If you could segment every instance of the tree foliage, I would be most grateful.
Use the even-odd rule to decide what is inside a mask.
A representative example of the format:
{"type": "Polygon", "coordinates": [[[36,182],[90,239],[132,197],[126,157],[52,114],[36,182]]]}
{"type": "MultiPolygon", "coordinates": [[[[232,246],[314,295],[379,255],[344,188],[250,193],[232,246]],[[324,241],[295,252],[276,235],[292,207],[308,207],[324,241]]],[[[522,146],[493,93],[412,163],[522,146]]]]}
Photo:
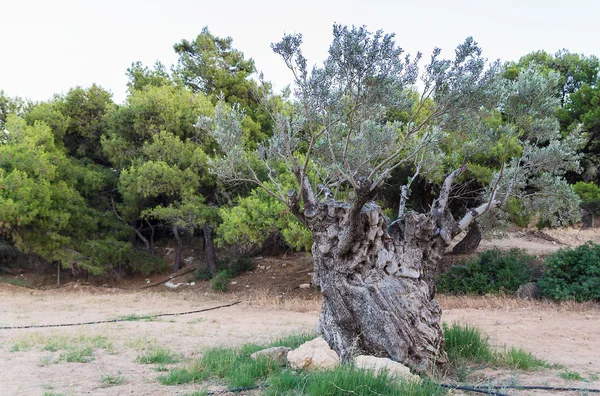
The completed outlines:
{"type": "Polygon", "coordinates": [[[287,36],[272,47],[295,75],[295,101],[288,113],[274,112],[276,134],[254,151],[245,151],[241,141],[243,113],[239,111],[228,112],[223,104],[218,105],[213,120],[206,120],[206,125],[227,155],[213,160],[213,167],[223,181],[251,180],[299,214],[301,205],[313,205],[320,200],[339,198],[339,192],[366,189],[369,193],[385,182],[396,167],[408,166],[415,170],[407,185],[418,176],[441,182],[453,170],[452,182],[469,168],[469,162],[481,155],[489,155],[489,147],[496,147],[495,170],[487,173],[487,186],[480,198],[480,212],[469,212],[458,227],[463,228],[472,221],[471,214],[486,214],[493,207],[504,206],[512,196],[523,200],[523,210],[546,214],[553,225],[568,223],[578,219],[578,199],[563,177],[566,171],[578,169],[577,147],[580,142],[576,134],[562,138],[554,113],[558,100],[554,93],[561,77],[555,73],[540,74],[533,68],[523,69],[513,80],[503,78],[503,68],[497,63],[487,66],[476,43],[470,38],[457,47],[454,60],[442,59],[437,48],[421,73],[416,66],[421,55],[411,58],[394,45],[393,35],[371,34],[364,28],[350,28],[336,25],[328,58],[322,66],[310,69],[301,51],[301,35],[287,36]],[[296,204],[277,181],[281,174],[281,163],[294,175],[300,204],[296,204]],[[389,121],[388,109],[402,110],[405,114],[400,120],[389,121]],[[256,170],[259,162],[266,164],[268,171],[264,180],[256,170]],[[419,76],[424,84],[422,92],[415,96],[413,88],[419,76]],[[460,147],[446,148],[450,140],[461,141],[460,147]],[[312,178],[308,171],[311,166],[318,170],[312,178]]]}

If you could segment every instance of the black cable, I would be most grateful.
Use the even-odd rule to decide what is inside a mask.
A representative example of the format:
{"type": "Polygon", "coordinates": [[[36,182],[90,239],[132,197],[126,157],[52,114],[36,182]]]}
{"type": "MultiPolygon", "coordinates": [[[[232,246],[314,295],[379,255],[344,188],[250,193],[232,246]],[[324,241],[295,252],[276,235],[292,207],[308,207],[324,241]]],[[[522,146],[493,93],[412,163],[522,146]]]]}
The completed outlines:
{"type": "Polygon", "coordinates": [[[504,386],[487,386],[483,388],[501,389],[504,388],[522,390],[538,390],[561,391],[571,391],[575,392],[579,391],[583,392],[600,393],[600,389],[577,388],[569,387],[540,386],[512,385],[508,385],[504,386]]]}
{"type": "Polygon", "coordinates": [[[263,384],[265,385],[259,385],[243,387],[235,388],[219,391],[210,391],[205,393],[208,395],[217,395],[231,392],[235,393],[244,391],[249,390],[260,389],[265,388],[269,386],[268,384],[263,384]]]}
{"type": "MultiPolygon", "coordinates": [[[[86,325],[102,324],[107,323],[126,322],[130,322],[133,320],[129,318],[124,318],[120,319],[106,320],[97,321],[73,323],[60,324],[40,325],[12,326],[0,326],[0,330],[23,329],[40,328],[63,327],[68,327],[86,325]]],[[[240,303],[242,301],[236,301],[236,302],[224,305],[208,308],[203,309],[184,312],[174,313],[167,313],[143,316],[139,319],[148,319],[160,317],[185,315],[209,311],[232,306],[240,303]]]]}
{"type": "MultiPolygon", "coordinates": [[[[470,387],[457,385],[447,384],[438,384],[440,387],[450,389],[454,389],[463,390],[471,392],[480,393],[497,396],[510,396],[510,395],[497,392],[478,387],[470,387]]],[[[492,388],[494,387],[489,387],[492,388]]],[[[494,388],[497,389],[499,388],[494,388]]]]}

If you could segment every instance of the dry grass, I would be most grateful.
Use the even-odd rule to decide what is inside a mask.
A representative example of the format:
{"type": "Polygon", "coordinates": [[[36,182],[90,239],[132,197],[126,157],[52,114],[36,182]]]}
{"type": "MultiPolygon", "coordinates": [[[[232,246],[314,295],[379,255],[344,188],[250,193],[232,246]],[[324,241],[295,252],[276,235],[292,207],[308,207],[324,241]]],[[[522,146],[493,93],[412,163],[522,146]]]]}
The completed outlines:
{"type": "Polygon", "coordinates": [[[600,310],[600,304],[593,302],[578,303],[573,301],[559,302],[544,299],[538,300],[521,299],[514,297],[497,295],[475,296],[459,296],[438,294],[436,297],[443,309],[471,309],[494,310],[514,310],[518,309],[537,310],[568,312],[579,312],[596,311],[600,310]]]}
{"type": "Polygon", "coordinates": [[[254,308],[259,308],[269,310],[283,310],[295,312],[309,312],[320,311],[322,302],[322,297],[316,293],[306,297],[287,297],[281,294],[277,294],[265,289],[259,290],[252,290],[240,297],[244,304],[254,308]]]}

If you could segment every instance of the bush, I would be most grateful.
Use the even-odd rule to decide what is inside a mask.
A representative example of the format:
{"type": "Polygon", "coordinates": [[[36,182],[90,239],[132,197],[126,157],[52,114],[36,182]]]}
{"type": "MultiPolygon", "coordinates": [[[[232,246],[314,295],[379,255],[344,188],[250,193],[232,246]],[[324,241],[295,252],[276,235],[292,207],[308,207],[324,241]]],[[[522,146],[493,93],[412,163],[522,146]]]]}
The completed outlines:
{"type": "Polygon", "coordinates": [[[498,249],[484,251],[479,257],[469,260],[463,265],[454,267],[438,279],[437,287],[440,292],[459,294],[489,294],[500,293],[515,294],[521,284],[531,281],[535,257],[527,254],[522,249],[512,249],[508,251],[502,251],[498,249]]]}
{"type": "Polygon", "coordinates": [[[204,268],[196,270],[193,274],[196,280],[208,281],[212,279],[213,275],[212,274],[208,268],[204,268]]]}
{"type": "Polygon", "coordinates": [[[243,273],[254,269],[254,264],[251,259],[243,257],[239,257],[234,259],[230,258],[225,258],[217,261],[217,269],[220,271],[227,271],[231,278],[238,276],[243,273]]]}
{"type": "Polygon", "coordinates": [[[589,300],[600,300],[600,245],[588,241],[587,243],[574,249],[562,249],[549,257],[545,261],[546,271],[539,283],[542,294],[551,298],[558,300],[574,300],[579,302],[589,300]]]}
{"type": "Polygon", "coordinates": [[[230,274],[227,270],[225,270],[217,273],[214,277],[211,282],[211,289],[214,291],[225,292],[227,289],[227,287],[232,278],[230,274]]]}

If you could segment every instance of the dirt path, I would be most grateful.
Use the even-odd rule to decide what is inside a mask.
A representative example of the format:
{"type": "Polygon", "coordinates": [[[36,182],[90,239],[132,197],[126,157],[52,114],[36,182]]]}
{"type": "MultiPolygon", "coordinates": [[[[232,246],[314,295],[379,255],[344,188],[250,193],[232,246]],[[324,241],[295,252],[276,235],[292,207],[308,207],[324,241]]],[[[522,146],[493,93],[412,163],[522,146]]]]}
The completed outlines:
{"type": "MultiPolygon", "coordinates": [[[[223,309],[154,321],[135,321],[77,327],[19,330],[0,330],[0,370],[3,374],[0,395],[42,395],[53,392],[66,395],[180,395],[195,390],[197,386],[162,386],[155,380],[159,374],[153,370],[154,365],[143,365],[135,362],[136,357],[151,345],[160,345],[182,355],[184,359],[195,358],[206,347],[221,345],[236,345],[249,342],[267,342],[281,335],[314,329],[318,314],[318,302],[305,302],[301,312],[279,310],[275,305],[258,306],[246,303],[223,309]],[[75,344],[86,338],[103,337],[111,346],[94,351],[94,360],[88,363],[68,363],[60,361],[60,351],[45,350],[53,339],[61,338],[75,344]],[[116,386],[102,387],[105,376],[122,377],[123,383],[116,386]]],[[[494,345],[521,347],[552,363],[559,363],[587,378],[600,375],[600,310],[589,309],[578,312],[532,304],[526,307],[477,309],[473,308],[455,308],[456,302],[447,302],[454,307],[444,311],[444,320],[450,322],[459,321],[477,326],[488,335],[494,345]]],[[[94,289],[78,290],[32,291],[8,285],[0,285],[0,326],[63,323],[193,310],[231,302],[231,295],[200,294],[194,291],[129,293],[94,289]]],[[[567,384],[555,371],[522,375],[520,384],[567,384]]],[[[568,382],[572,386],[600,387],[598,380],[588,383],[568,382]]],[[[502,380],[511,373],[490,373],[490,379],[502,380]]]]}

